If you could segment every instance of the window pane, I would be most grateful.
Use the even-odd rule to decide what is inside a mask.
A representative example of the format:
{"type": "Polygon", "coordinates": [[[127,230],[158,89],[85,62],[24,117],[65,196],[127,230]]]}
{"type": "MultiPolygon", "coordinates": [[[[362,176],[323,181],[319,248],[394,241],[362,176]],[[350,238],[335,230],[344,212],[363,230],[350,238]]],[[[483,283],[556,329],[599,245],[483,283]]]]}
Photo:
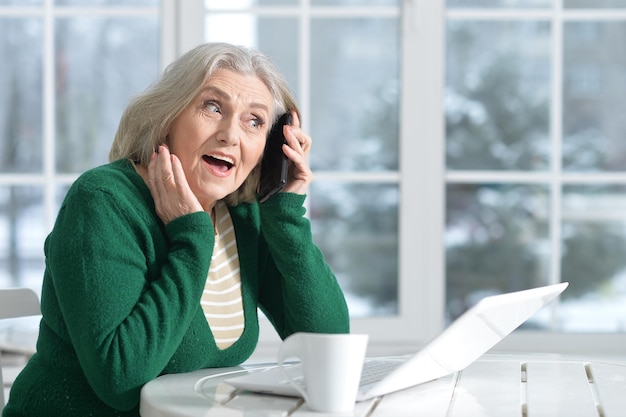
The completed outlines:
{"type": "Polygon", "coordinates": [[[286,78],[292,90],[296,95],[296,99],[298,99],[297,89],[300,81],[299,73],[298,56],[300,36],[299,35],[299,23],[297,19],[293,18],[258,18],[258,49],[271,58],[279,68],[281,72],[286,78]]]}
{"type": "Polygon", "coordinates": [[[157,78],[158,68],[159,43],[157,18],[81,18],[59,18],[56,23],[56,112],[57,168],[62,172],[80,172],[107,161],[109,151],[121,114],[132,95],[144,89],[157,78]]]}
{"type": "Polygon", "coordinates": [[[311,24],[311,117],[314,124],[311,132],[314,142],[311,158],[312,167],[319,170],[366,171],[397,170],[398,166],[399,68],[399,22],[394,18],[360,19],[338,19],[315,19],[311,24]]]}
{"type": "MultiPolygon", "coordinates": [[[[473,8],[528,8],[551,7],[554,0],[447,0],[447,7],[473,8]]],[[[596,0],[589,0],[594,1],[596,0]]]]}
{"type": "Polygon", "coordinates": [[[310,214],[315,241],[320,247],[345,292],[352,317],[391,315],[398,314],[398,185],[343,184],[336,182],[315,181],[312,186],[310,214]]]}
{"type": "Polygon", "coordinates": [[[0,0],[0,6],[34,6],[41,5],[43,1],[44,0],[0,0]]]}
{"type": "Polygon", "coordinates": [[[564,6],[566,8],[604,8],[622,8],[626,7],[626,0],[563,0],[564,6]]]}
{"type": "Polygon", "coordinates": [[[43,121],[42,110],[42,21],[36,18],[0,18],[0,56],[4,57],[0,70],[0,142],[0,172],[16,172],[27,173],[42,172],[42,125],[43,121]]]}
{"type": "MultiPolygon", "coordinates": [[[[216,10],[225,9],[236,10],[256,6],[296,6],[301,5],[302,0],[231,0],[227,2],[223,0],[205,0],[205,8],[216,10]]],[[[311,6],[371,6],[395,6],[399,5],[399,0],[310,0],[311,6]]]]}
{"type": "Polygon", "coordinates": [[[548,168],[550,147],[549,131],[550,97],[550,28],[547,22],[472,22],[450,21],[447,30],[447,83],[445,95],[447,168],[452,169],[507,170],[540,170],[548,168]]]}
{"type": "Polygon", "coordinates": [[[373,6],[398,6],[400,0],[311,0],[311,5],[314,6],[373,6]]]}
{"type": "MultiPolygon", "coordinates": [[[[548,187],[537,185],[482,184],[454,184],[447,187],[445,246],[446,250],[446,314],[448,320],[453,320],[485,296],[545,285],[549,274],[550,246],[548,217],[550,212],[548,187]]],[[[545,327],[547,323],[537,322],[535,318],[525,326],[545,327]]]]}
{"type": "Polygon", "coordinates": [[[626,241],[626,186],[581,185],[583,186],[565,186],[563,191],[562,260],[562,277],[571,283],[564,295],[565,301],[559,309],[559,321],[565,331],[626,332],[626,241]]]}
{"type": "Polygon", "coordinates": [[[586,21],[565,23],[564,36],[563,141],[563,165],[566,170],[592,170],[622,171],[626,169],[626,142],[623,135],[626,130],[626,120],[622,116],[624,96],[626,96],[626,75],[624,68],[626,61],[623,45],[623,41],[626,36],[626,22],[608,22],[586,21]]]}
{"type": "Polygon", "coordinates": [[[227,1],[223,0],[205,0],[205,7],[209,9],[216,10],[224,9],[235,10],[244,9],[248,7],[259,6],[275,6],[294,5],[298,5],[301,0],[231,0],[227,1]]]}
{"type": "Polygon", "coordinates": [[[236,13],[220,13],[207,15],[205,22],[205,40],[208,42],[225,42],[237,45],[242,45],[250,47],[258,48],[258,22],[259,18],[252,14],[236,13]]]}
{"type": "Polygon", "coordinates": [[[0,287],[11,287],[24,286],[36,289],[40,289],[44,265],[43,243],[45,238],[46,231],[44,223],[42,190],[38,187],[14,186],[1,186],[0,191],[0,287]]]}
{"type": "Polygon", "coordinates": [[[130,6],[134,7],[139,6],[159,6],[162,0],[54,0],[55,4],[61,6],[88,6],[92,7],[97,6],[130,6]]]}
{"type": "Polygon", "coordinates": [[[205,25],[205,41],[210,42],[227,42],[238,45],[243,45],[257,49],[272,59],[281,72],[285,76],[293,91],[297,95],[296,89],[299,84],[298,58],[299,32],[298,18],[283,18],[257,17],[251,14],[211,14],[206,16],[205,25]]]}

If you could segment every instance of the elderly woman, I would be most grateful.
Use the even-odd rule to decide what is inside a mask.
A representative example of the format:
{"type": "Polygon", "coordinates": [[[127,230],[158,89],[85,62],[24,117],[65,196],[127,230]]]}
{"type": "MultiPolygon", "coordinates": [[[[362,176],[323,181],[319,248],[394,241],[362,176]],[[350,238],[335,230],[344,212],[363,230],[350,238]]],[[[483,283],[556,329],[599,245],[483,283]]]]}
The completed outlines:
{"type": "Polygon", "coordinates": [[[161,79],[132,101],[124,113],[111,150],[109,164],[85,172],[69,189],[53,230],[45,242],[46,265],[42,294],[42,318],[36,353],[15,381],[3,416],[137,416],[141,386],[161,374],[192,371],[200,368],[232,366],[244,362],[256,348],[259,332],[257,307],[265,313],[282,339],[297,331],[340,333],[349,332],[349,318],[342,290],[313,240],[303,204],[312,176],[307,161],[311,140],[300,128],[298,109],[284,79],[266,57],[257,52],[225,44],[204,44],[189,52],[168,67],[161,79]],[[282,191],[260,205],[255,199],[261,160],[269,129],[283,112],[292,112],[293,125],[283,127],[286,143],[282,148],[291,165],[290,181],[282,191]]]}

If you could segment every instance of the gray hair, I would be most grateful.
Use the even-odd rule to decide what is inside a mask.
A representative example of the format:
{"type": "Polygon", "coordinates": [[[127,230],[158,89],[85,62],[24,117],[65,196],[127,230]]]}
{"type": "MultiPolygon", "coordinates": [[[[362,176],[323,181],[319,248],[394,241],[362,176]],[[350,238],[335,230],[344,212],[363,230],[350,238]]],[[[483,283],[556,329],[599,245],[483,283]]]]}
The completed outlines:
{"type": "MultiPolygon", "coordinates": [[[[274,99],[272,114],[273,122],[286,111],[295,111],[300,114],[287,82],[269,58],[255,50],[224,43],[208,43],[196,47],[183,55],[168,66],[159,80],[130,101],[121,118],[109,155],[109,161],[126,158],[147,167],[153,152],[158,146],[166,142],[166,136],[172,122],[200,92],[206,81],[218,69],[228,69],[242,74],[256,76],[267,86],[274,99]]],[[[238,190],[223,199],[229,205],[255,201],[257,187],[260,175],[260,165],[257,165],[238,190]]]]}

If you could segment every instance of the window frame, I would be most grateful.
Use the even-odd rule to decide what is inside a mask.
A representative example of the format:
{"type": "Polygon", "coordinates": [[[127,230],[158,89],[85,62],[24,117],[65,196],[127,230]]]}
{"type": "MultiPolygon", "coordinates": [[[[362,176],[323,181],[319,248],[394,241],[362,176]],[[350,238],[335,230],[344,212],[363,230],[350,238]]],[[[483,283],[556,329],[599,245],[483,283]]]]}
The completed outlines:
{"type": "MultiPolygon", "coordinates": [[[[444,176],[441,180],[443,185],[465,183],[475,184],[488,183],[543,184],[548,187],[550,194],[550,227],[551,254],[548,283],[557,283],[561,281],[561,223],[564,217],[562,207],[562,187],[572,184],[625,184],[626,176],[622,173],[580,173],[563,171],[561,157],[563,126],[562,120],[563,112],[562,100],[563,94],[563,28],[567,22],[596,20],[603,21],[626,20],[626,9],[619,10],[597,9],[565,9],[564,0],[553,0],[552,7],[529,9],[514,8],[486,9],[451,8],[442,10],[444,18],[438,20],[441,25],[440,32],[445,33],[447,22],[451,20],[496,21],[548,21],[551,27],[551,56],[550,127],[551,153],[550,166],[547,170],[538,172],[522,171],[475,171],[447,170],[444,161],[442,168],[444,176]]],[[[533,331],[527,330],[513,333],[498,344],[497,349],[505,351],[543,351],[568,354],[624,355],[623,348],[626,344],[626,333],[582,333],[550,331],[533,331]]],[[[555,313],[558,308],[558,299],[548,307],[555,313]]],[[[436,101],[443,103],[443,88],[436,101]]],[[[445,133],[438,139],[445,146],[445,133]]],[[[445,269],[440,279],[445,280],[445,269]]],[[[446,231],[442,227],[441,235],[446,231]]],[[[445,73],[445,64],[442,69],[445,73]]]]}
{"type": "MultiPolygon", "coordinates": [[[[552,75],[551,136],[555,155],[560,155],[561,116],[562,34],[564,22],[591,19],[626,20],[626,10],[563,9],[563,0],[554,0],[554,7],[545,9],[503,10],[496,13],[470,9],[446,10],[445,1],[419,0],[402,0],[399,5],[402,26],[401,49],[401,76],[402,84],[400,124],[399,169],[398,174],[386,174],[389,181],[398,183],[400,192],[399,225],[399,316],[387,318],[352,319],[352,333],[370,333],[369,354],[402,354],[421,346],[441,332],[445,326],[445,250],[443,238],[445,231],[445,188],[450,182],[517,181],[521,178],[530,182],[540,180],[531,173],[506,173],[445,171],[445,128],[443,100],[445,85],[445,35],[447,19],[479,18],[492,19],[507,18],[549,19],[552,25],[552,75]]],[[[52,0],[43,0],[44,6],[0,8],[0,17],[23,16],[42,16],[44,20],[43,52],[43,127],[44,167],[42,172],[34,174],[0,173],[0,186],[21,185],[41,186],[44,194],[45,224],[51,230],[58,209],[56,197],[58,187],[71,184],[79,174],[61,174],[55,171],[53,33],[55,13],[52,0]]],[[[626,333],[558,333],[525,331],[512,333],[495,348],[504,351],[537,351],[580,354],[624,355],[623,348],[626,344],[626,333]]],[[[159,8],[161,23],[161,65],[162,69],[182,53],[203,42],[205,9],[203,0],[162,0],[159,8]]],[[[551,236],[554,251],[550,281],[557,282],[560,272],[560,251],[561,186],[573,183],[626,183],[626,174],[599,174],[593,175],[567,174],[559,173],[560,159],[553,157],[551,170],[541,174],[541,181],[545,181],[552,189],[551,236]]],[[[263,321],[259,349],[253,358],[272,357],[279,341],[269,323],[263,321]]],[[[337,173],[316,173],[316,177],[326,179],[339,178],[337,173]]],[[[80,8],[64,8],[68,14],[80,8]]],[[[384,176],[371,179],[379,182],[384,176]]]]}
{"type": "MultiPolygon", "coordinates": [[[[315,172],[316,180],[345,180],[356,183],[398,183],[402,207],[399,211],[399,315],[391,317],[353,318],[351,322],[351,332],[370,334],[370,353],[404,353],[424,344],[440,332],[444,325],[444,286],[441,277],[443,273],[443,252],[431,248],[442,245],[423,237],[435,235],[441,243],[440,226],[444,223],[442,191],[437,181],[407,181],[402,178],[442,178],[441,163],[431,160],[430,155],[442,155],[441,141],[428,141],[428,137],[441,137],[443,126],[438,106],[433,106],[426,101],[418,104],[413,100],[417,95],[439,95],[444,76],[439,63],[423,68],[417,54],[410,54],[416,47],[427,54],[429,62],[441,62],[443,48],[428,48],[435,38],[435,44],[443,42],[438,26],[427,18],[442,8],[434,1],[418,5],[406,0],[404,10],[398,5],[399,19],[405,30],[400,53],[407,58],[401,62],[400,76],[408,87],[401,96],[400,136],[419,139],[401,141],[398,172],[365,173],[315,172]],[[431,34],[424,37],[424,29],[431,34]],[[426,15],[423,9],[430,9],[426,15]]],[[[178,15],[196,19],[192,24],[188,19],[180,28],[182,32],[177,38],[187,40],[180,44],[179,54],[203,41],[203,34],[197,22],[207,14],[202,0],[180,2],[178,15]],[[195,34],[185,32],[190,24],[195,34]]],[[[268,321],[262,319],[259,345],[253,358],[271,356],[280,340],[268,321]]],[[[302,20],[300,46],[305,56],[300,61],[307,62],[309,36],[307,19],[312,15],[306,0],[297,12],[302,20]]],[[[308,112],[308,65],[302,65],[300,74],[302,98],[301,109],[306,121],[308,112]]],[[[325,16],[331,14],[332,8],[328,7],[321,11],[325,16]]],[[[262,13],[261,8],[250,8],[249,12],[262,13]]],[[[375,16],[376,10],[364,11],[369,16],[375,16]]],[[[388,15],[389,7],[378,9],[388,15]]],[[[337,15],[343,16],[341,9],[337,7],[337,15]]]]}
{"type": "MultiPolygon", "coordinates": [[[[41,49],[42,53],[42,92],[42,132],[41,145],[43,149],[42,168],[40,172],[27,173],[11,172],[0,173],[0,186],[26,186],[41,187],[43,198],[42,206],[44,215],[43,224],[46,231],[52,230],[59,208],[58,199],[58,188],[70,186],[81,173],[67,173],[59,172],[56,167],[56,145],[55,140],[56,132],[55,71],[55,18],[62,17],[86,16],[93,17],[132,16],[159,16],[163,27],[160,38],[161,46],[161,63],[172,60],[174,53],[175,37],[170,35],[176,32],[175,23],[170,14],[160,12],[173,6],[176,0],[162,0],[161,5],[152,7],[108,6],[55,6],[53,0],[42,0],[40,5],[26,6],[0,6],[0,19],[25,17],[41,19],[42,29],[41,49]]],[[[39,293],[41,288],[33,288],[39,293]]]]}
{"type": "MultiPolygon", "coordinates": [[[[445,328],[445,188],[451,182],[481,180],[484,173],[489,180],[507,181],[511,179],[511,173],[452,172],[445,169],[445,117],[444,112],[446,25],[448,19],[478,17],[487,19],[508,18],[534,18],[549,19],[553,26],[553,44],[551,126],[551,136],[556,154],[560,148],[555,138],[560,138],[560,101],[553,98],[561,96],[562,27],[565,20],[579,18],[584,19],[610,15],[611,11],[598,12],[574,10],[563,12],[562,0],[556,0],[553,9],[531,10],[506,10],[496,13],[465,9],[447,10],[445,1],[417,0],[402,0],[400,7],[402,29],[401,44],[401,78],[402,82],[400,128],[400,163],[398,184],[400,189],[399,232],[399,315],[392,318],[351,319],[351,332],[370,334],[369,354],[400,354],[409,352],[431,340],[445,328]]],[[[626,335],[601,333],[588,334],[524,331],[511,334],[495,347],[501,351],[538,351],[560,353],[581,353],[611,355],[624,355],[619,347],[626,345],[626,335]]],[[[553,246],[560,244],[560,185],[567,183],[554,176],[554,168],[545,174],[552,191],[551,236],[553,246]]],[[[271,357],[279,341],[269,323],[261,322],[261,337],[255,357],[271,357]]],[[[203,0],[194,0],[195,6],[184,3],[194,12],[182,12],[187,16],[205,16],[203,0]]],[[[550,281],[558,282],[559,273],[558,261],[553,261],[550,281]]],[[[517,173],[512,176],[532,182],[536,180],[533,173],[517,173]]],[[[316,178],[333,179],[333,173],[316,172],[316,178]]],[[[189,41],[182,49],[200,42],[189,41]]]]}

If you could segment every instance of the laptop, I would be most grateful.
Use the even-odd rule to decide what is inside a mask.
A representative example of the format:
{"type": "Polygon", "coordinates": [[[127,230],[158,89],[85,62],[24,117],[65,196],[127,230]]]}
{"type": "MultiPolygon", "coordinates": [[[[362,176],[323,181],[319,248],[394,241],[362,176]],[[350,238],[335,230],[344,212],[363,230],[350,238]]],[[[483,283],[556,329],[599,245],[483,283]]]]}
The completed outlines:
{"type": "MultiPolygon", "coordinates": [[[[398,358],[365,358],[357,400],[362,401],[434,380],[464,369],[472,363],[523,323],[539,310],[564,291],[568,282],[520,291],[485,297],[456,320],[438,336],[415,354],[398,358]]],[[[291,385],[280,368],[274,367],[261,371],[254,372],[224,380],[229,384],[237,388],[264,393],[289,396],[302,396],[299,392],[291,385]]],[[[301,375],[300,365],[296,363],[285,369],[291,376],[305,383],[301,375]]]]}

